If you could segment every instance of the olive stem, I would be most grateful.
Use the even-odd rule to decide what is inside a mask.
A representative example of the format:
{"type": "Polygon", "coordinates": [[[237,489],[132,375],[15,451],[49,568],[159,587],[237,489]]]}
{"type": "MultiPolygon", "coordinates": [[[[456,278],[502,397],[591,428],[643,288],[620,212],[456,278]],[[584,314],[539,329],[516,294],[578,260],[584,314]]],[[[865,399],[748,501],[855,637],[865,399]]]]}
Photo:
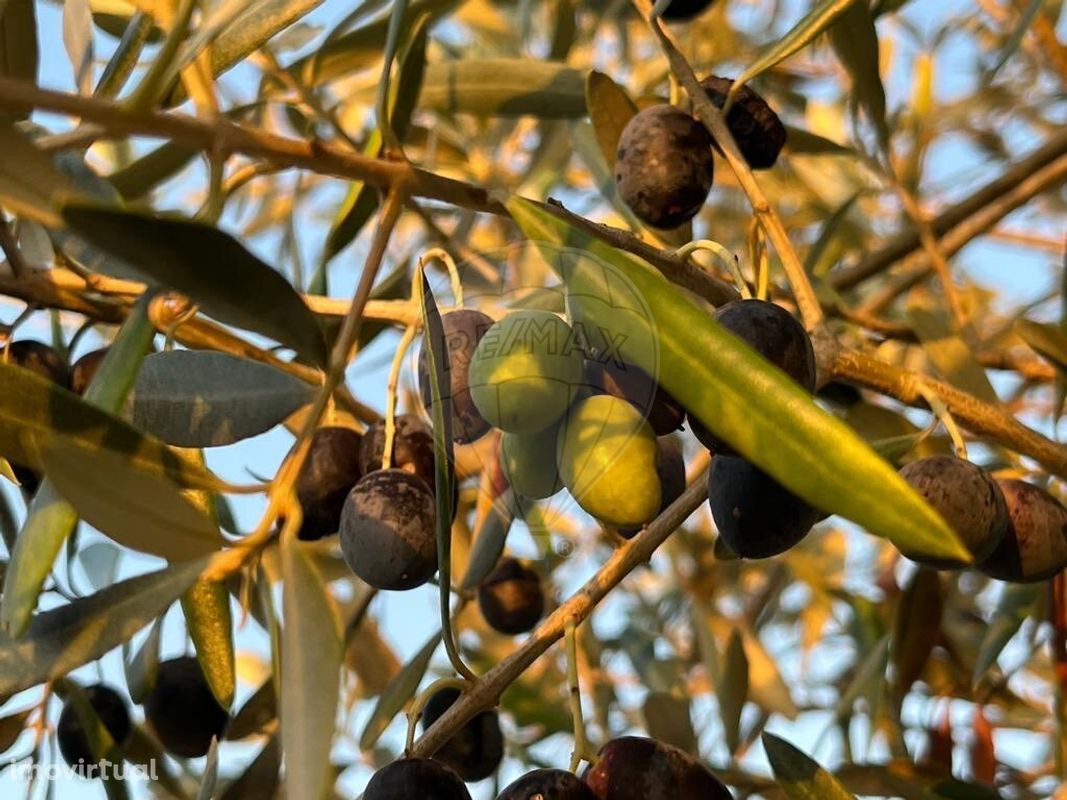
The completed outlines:
{"type": "Polygon", "coordinates": [[[567,662],[567,676],[569,692],[569,706],[573,722],[574,734],[574,746],[571,757],[569,768],[571,772],[576,772],[582,760],[589,760],[586,756],[588,747],[582,707],[578,668],[576,632],[579,621],[577,617],[572,617],[566,622],[564,630],[565,646],[567,662]]]}
{"type": "MultiPolygon", "coordinates": [[[[709,98],[701,86],[685,56],[680,52],[657,18],[649,18],[649,25],[659,40],[672,72],[679,80],[693,103],[695,115],[706,127],[725,156],[749,200],[755,214],[778,254],[790,284],[806,328],[810,331],[818,327],[823,321],[823,314],[818,298],[780,218],[767,199],[740,151],[722,113],[709,98]]],[[[633,0],[639,11],[647,18],[651,9],[649,0],[633,0]]]]}
{"type": "Polygon", "coordinates": [[[392,462],[392,456],[395,434],[395,416],[400,369],[407,351],[414,338],[416,329],[414,325],[408,325],[397,346],[396,352],[392,362],[387,385],[384,439],[382,461],[382,470],[390,469],[392,462]]]}
{"type": "Polygon", "coordinates": [[[462,308],[464,304],[463,288],[457,266],[449,253],[441,247],[434,247],[422,254],[419,259],[419,264],[424,268],[431,260],[439,260],[444,263],[448,272],[454,301],[457,308],[462,308]]]}
{"type": "Polygon", "coordinates": [[[416,728],[428,700],[439,691],[446,688],[456,688],[462,693],[469,689],[470,682],[464,679],[446,677],[434,681],[415,697],[407,713],[407,726],[405,750],[405,755],[410,756],[413,747],[416,728]]]}
{"type": "Polygon", "coordinates": [[[693,253],[699,251],[707,251],[716,256],[729,272],[742,299],[752,299],[751,290],[741,271],[737,255],[731,252],[723,245],[713,240],[703,239],[690,242],[677,249],[674,254],[681,259],[686,259],[693,253]]]}
{"type": "Polygon", "coordinates": [[[952,441],[956,456],[967,461],[968,457],[967,444],[952,414],[945,404],[933,389],[920,379],[917,388],[930,407],[936,419],[943,423],[952,441]]]}

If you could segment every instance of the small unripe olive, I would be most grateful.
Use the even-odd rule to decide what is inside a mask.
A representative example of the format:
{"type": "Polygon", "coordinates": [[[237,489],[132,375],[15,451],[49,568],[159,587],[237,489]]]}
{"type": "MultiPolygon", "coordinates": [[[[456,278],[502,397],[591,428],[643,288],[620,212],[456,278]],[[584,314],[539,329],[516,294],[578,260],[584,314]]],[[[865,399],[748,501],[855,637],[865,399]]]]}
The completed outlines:
{"type": "Polygon", "coordinates": [[[558,429],[553,427],[545,431],[528,434],[502,433],[500,441],[500,465],[509,485],[519,495],[532,499],[542,499],[552,496],[563,488],[556,460],[558,429]]]}
{"type": "Polygon", "coordinates": [[[372,586],[382,590],[408,590],[425,584],[437,570],[437,553],[434,497],[426,483],[419,477],[399,469],[375,471],[363,477],[352,489],[345,502],[340,522],[340,543],[343,557],[355,574],[372,586]]]}
{"type": "Polygon", "coordinates": [[[494,630],[504,634],[513,635],[530,632],[541,618],[544,611],[544,595],[539,575],[516,559],[505,556],[480,585],[478,591],[478,604],[483,617],[494,630]]]}
{"type": "Polygon", "coordinates": [[[159,664],[155,683],[144,700],[145,716],[162,744],[170,752],[183,758],[196,758],[207,754],[212,738],[220,738],[228,722],[228,713],[218,702],[206,680],[196,657],[186,656],[163,661],[159,664]]]}

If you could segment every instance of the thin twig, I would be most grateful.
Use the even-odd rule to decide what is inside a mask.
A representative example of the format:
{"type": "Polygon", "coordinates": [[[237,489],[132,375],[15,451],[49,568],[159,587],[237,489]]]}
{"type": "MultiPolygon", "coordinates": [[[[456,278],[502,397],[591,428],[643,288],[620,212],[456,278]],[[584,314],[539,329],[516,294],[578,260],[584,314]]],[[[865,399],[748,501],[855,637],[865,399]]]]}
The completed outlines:
{"type": "Polygon", "coordinates": [[[599,602],[638,566],[648,561],[657,548],[703,503],[707,496],[706,480],[701,474],[676,501],[635,537],[619,547],[602,568],[573,595],[544,620],[518,649],[478,679],[464,695],[455,702],[413,746],[411,756],[429,757],[464,724],[480,711],[495,705],[503,691],[556,642],[563,637],[567,623],[585,620],[599,602]]]}

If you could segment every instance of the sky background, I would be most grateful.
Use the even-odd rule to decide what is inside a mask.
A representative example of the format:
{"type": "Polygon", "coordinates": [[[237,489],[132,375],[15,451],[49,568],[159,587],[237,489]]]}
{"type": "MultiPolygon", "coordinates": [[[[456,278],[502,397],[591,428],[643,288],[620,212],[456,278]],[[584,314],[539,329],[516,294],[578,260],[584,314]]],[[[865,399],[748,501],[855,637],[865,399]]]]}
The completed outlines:
{"type": "MultiPolygon", "coordinates": [[[[1056,286],[1060,276],[1056,254],[987,240],[968,246],[954,262],[980,283],[999,291],[1004,307],[1040,298],[1056,286]]],[[[437,593],[429,586],[408,593],[382,593],[371,610],[402,662],[414,653],[437,628],[437,593]]],[[[271,475],[291,445],[291,436],[281,428],[234,446],[208,452],[209,465],[227,478],[242,480],[249,474],[271,475]]],[[[982,155],[964,142],[946,142],[934,148],[927,160],[927,184],[958,198],[988,177],[990,167],[982,155]]],[[[935,89],[940,102],[973,92],[975,54],[967,37],[950,34],[939,55],[935,89]]],[[[71,67],[58,39],[62,9],[54,3],[38,3],[42,86],[72,91],[71,67]]],[[[398,336],[388,332],[363,351],[348,373],[351,386],[363,401],[383,411],[385,372],[398,336]]],[[[240,680],[236,709],[259,683],[269,667],[262,632],[251,619],[238,629],[240,680]]],[[[795,723],[774,719],[768,727],[832,765],[841,749],[834,736],[820,737],[827,724],[821,715],[804,715],[795,723]]],[[[915,42],[890,21],[879,28],[894,46],[893,70],[885,77],[891,109],[898,107],[910,93],[915,42]]],[[[903,13],[928,42],[942,30],[946,21],[973,6],[968,0],[911,3],[903,13]]],[[[365,237],[336,261],[331,276],[331,295],[350,297],[366,247],[365,237]]],[[[562,597],[596,570],[599,560],[580,550],[557,575],[562,597]]],[[[191,191],[203,184],[201,166],[192,166],[164,195],[172,205],[195,211],[191,191]]],[[[185,642],[180,612],[171,609],[164,628],[164,658],[192,650],[185,642]]],[[[1023,767],[1034,748],[1024,735],[1008,734],[999,756],[1023,767]]],[[[103,798],[99,785],[68,779],[53,786],[56,798],[103,798]]],[[[223,747],[225,773],[235,774],[260,746],[238,743],[223,747]]],[[[352,5],[328,2],[306,19],[307,24],[331,27],[352,5]]],[[[243,530],[252,528],[262,507],[254,498],[236,498],[232,507],[243,530]]],[[[545,760],[565,766],[571,741],[557,737],[536,749],[545,760]]],[[[161,567],[162,563],[150,557],[125,554],[119,566],[120,577],[161,567]]],[[[252,70],[241,67],[223,80],[237,95],[254,91],[252,70]]],[[[736,22],[746,28],[761,25],[758,9],[737,1],[730,7],[736,22]]],[[[344,795],[355,796],[370,775],[367,769],[348,769],[341,786],[344,795]]],[[[50,339],[46,315],[37,315],[20,330],[20,338],[50,339]]],[[[610,599],[596,621],[607,632],[625,622],[617,604],[610,599]]],[[[120,655],[112,652],[102,661],[101,672],[110,683],[123,685],[120,655]]],[[[274,235],[256,237],[249,245],[268,261],[276,261],[278,238],[274,235]]],[[[715,715],[713,703],[705,697],[694,702],[693,714],[696,730],[715,715]]],[[[357,739],[373,703],[356,705],[347,730],[357,739]]],[[[321,237],[309,233],[302,238],[305,265],[316,263],[321,237]]],[[[521,556],[537,553],[531,540],[520,531],[509,538],[509,546],[521,556]]],[[[1017,154],[1027,152],[1034,145],[1025,131],[1009,132],[1009,142],[1017,154]]],[[[801,676],[798,659],[785,653],[792,643],[781,641],[785,676],[801,676]]],[[[344,194],[341,184],[321,192],[319,208],[330,208],[344,194]]],[[[4,773],[0,775],[0,798],[21,796],[22,790],[4,773]]],[[[116,40],[99,33],[95,39],[98,60],[110,54],[116,40]]],[[[7,704],[3,713],[31,705],[37,694],[29,692],[7,704]]],[[[9,323],[22,308],[6,300],[0,304],[0,318],[9,323]]],[[[702,742],[705,756],[722,757],[715,749],[714,725],[702,742]]],[[[403,734],[402,725],[393,725],[384,741],[396,748],[403,734]]],[[[1029,217],[1025,208],[1008,219],[1004,227],[1022,227],[1029,217]]],[[[88,683],[97,679],[98,665],[89,665],[75,674],[88,683]]],[[[490,780],[471,788],[475,800],[490,796],[490,780]]],[[[337,755],[354,753],[354,741],[337,738],[337,755]]],[[[39,121],[59,130],[70,126],[67,121],[41,115],[39,121]]],[[[504,784],[520,774],[516,764],[507,764],[502,773],[504,784]]],[[[94,333],[79,345],[79,354],[100,345],[94,333]]],[[[2,488],[14,508],[22,509],[16,492],[4,483],[2,488]]],[[[863,561],[863,536],[855,536],[853,558],[863,561]]],[[[309,218],[307,230],[324,231],[321,219],[309,218]]],[[[103,539],[93,532],[85,532],[81,546],[103,539]]],[[[221,223],[235,230],[240,220],[228,214],[221,223]]],[[[79,589],[90,590],[84,574],[76,567],[79,589]]],[[[1063,236],[1062,221],[1046,232],[1052,237],[1063,236]]],[[[638,689],[621,692],[624,700],[639,700],[638,689]]],[[[446,661],[439,653],[431,670],[442,670],[446,661]]],[[[403,374],[409,385],[412,374],[409,363],[403,374]]],[[[1055,313],[1051,303],[1037,315],[1055,313]]],[[[8,755],[26,750],[22,741],[8,755]]],[[[762,756],[756,747],[751,758],[761,762],[762,756]]],[[[35,796],[44,797],[42,785],[35,796]]]]}

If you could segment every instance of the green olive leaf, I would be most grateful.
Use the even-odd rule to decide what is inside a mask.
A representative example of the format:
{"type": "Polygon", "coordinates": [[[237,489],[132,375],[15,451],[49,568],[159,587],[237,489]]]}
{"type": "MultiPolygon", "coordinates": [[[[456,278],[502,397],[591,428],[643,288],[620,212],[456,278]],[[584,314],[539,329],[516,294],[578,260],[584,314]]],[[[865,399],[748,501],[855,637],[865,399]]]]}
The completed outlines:
{"type": "Polygon", "coordinates": [[[909,296],[907,306],[908,320],[919,339],[926,355],[941,374],[948,382],[988,403],[999,405],[999,400],[984,368],[976,359],[951,318],[927,292],[913,291],[909,296]]]}
{"type": "Polygon", "coordinates": [[[982,639],[975,661],[972,682],[977,687],[986,675],[996,664],[1001,653],[1020,628],[1026,619],[1032,617],[1036,620],[1041,620],[1039,609],[1047,595],[1044,583],[1040,584],[1006,584],[999,598],[996,609],[982,639]]]}
{"type": "Polygon", "coordinates": [[[869,121],[877,131],[880,147],[883,152],[887,151],[891,132],[886,117],[886,96],[880,73],[879,50],[879,41],[872,12],[866,2],[857,1],[850,4],[836,19],[830,29],[830,40],[835,52],[852,79],[853,92],[865,111],[869,121]]]}
{"type": "Polygon", "coordinates": [[[587,298],[608,298],[618,304],[617,283],[625,282],[651,315],[651,320],[609,302],[589,302],[590,322],[630,337],[634,344],[626,359],[657,376],[664,388],[712,431],[749,460],[817,508],[840,515],[898,544],[935,557],[971,558],[950,526],[908,486],[898,473],[848,426],[818,406],[802,389],[715,322],[709,314],[641,260],[601,243],[527,201],[513,196],[507,207],[527,237],[541,248],[547,262],[563,275],[569,291],[587,298]],[[649,352],[648,342],[658,345],[658,353],[649,352]],[[607,284],[607,273],[620,276],[607,284]]]}
{"type": "Polygon", "coordinates": [[[427,65],[418,104],[419,108],[451,114],[463,113],[486,117],[493,116],[510,117],[535,114],[539,119],[576,119],[586,115],[585,72],[560,63],[525,59],[464,59],[427,65]]]}
{"type": "Polygon", "coordinates": [[[440,632],[434,634],[389,683],[376,702],[374,709],[363,730],[359,742],[360,750],[365,752],[371,750],[394,718],[414,695],[442,638],[440,632]]]}
{"type": "Polygon", "coordinates": [[[216,228],[189,219],[157,216],[96,205],[69,203],[62,208],[62,219],[81,239],[121,259],[147,279],[183,293],[200,306],[205,313],[221,321],[265,336],[291,347],[314,364],[325,365],[328,357],[325,342],[314,315],[285,278],[250,252],[233,237],[216,228]]]}
{"type": "Polygon", "coordinates": [[[223,581],[197,581],[180,599],[189,635],[194,644],[197,657],[209,686],[221,705],[228,710],[232,706],[236,689],[236,661],[233,637],[233,624],[229,590],[223,581]]]}
{"type": "Polygon", "coordinates": [[[15,639],[6,633],[0,633],[0,694],[8,695],[65,675],[78,667],[95,659],[129,639],[139,630],[162,614],[197,578],[210,564],[209,558],[169,566],[164,569],[122,581],[89,596],[38,614],[33,618],[22,638],[15,639]]]}
{"type": "Polygon", "coordinates": [[[288,792],[296,797],[319,800],[327,796],[333,781],[330,758],[340,685],[340,670],[343,654],[342,631],[336,610],[321,576],[312,561],[304,543],[297,539],[295,533],[282,535],[280,547],[283,584],[283,609],[281,699],[282,743],[286,755],[288,792]]]}
{"type": "Polygon", "coordinates": [[[849,792],[827,771],[788,742],[770,733],[764,733],[761,738],[777,782],[790,800],[855,800],[854,796],[849,792]]]}

